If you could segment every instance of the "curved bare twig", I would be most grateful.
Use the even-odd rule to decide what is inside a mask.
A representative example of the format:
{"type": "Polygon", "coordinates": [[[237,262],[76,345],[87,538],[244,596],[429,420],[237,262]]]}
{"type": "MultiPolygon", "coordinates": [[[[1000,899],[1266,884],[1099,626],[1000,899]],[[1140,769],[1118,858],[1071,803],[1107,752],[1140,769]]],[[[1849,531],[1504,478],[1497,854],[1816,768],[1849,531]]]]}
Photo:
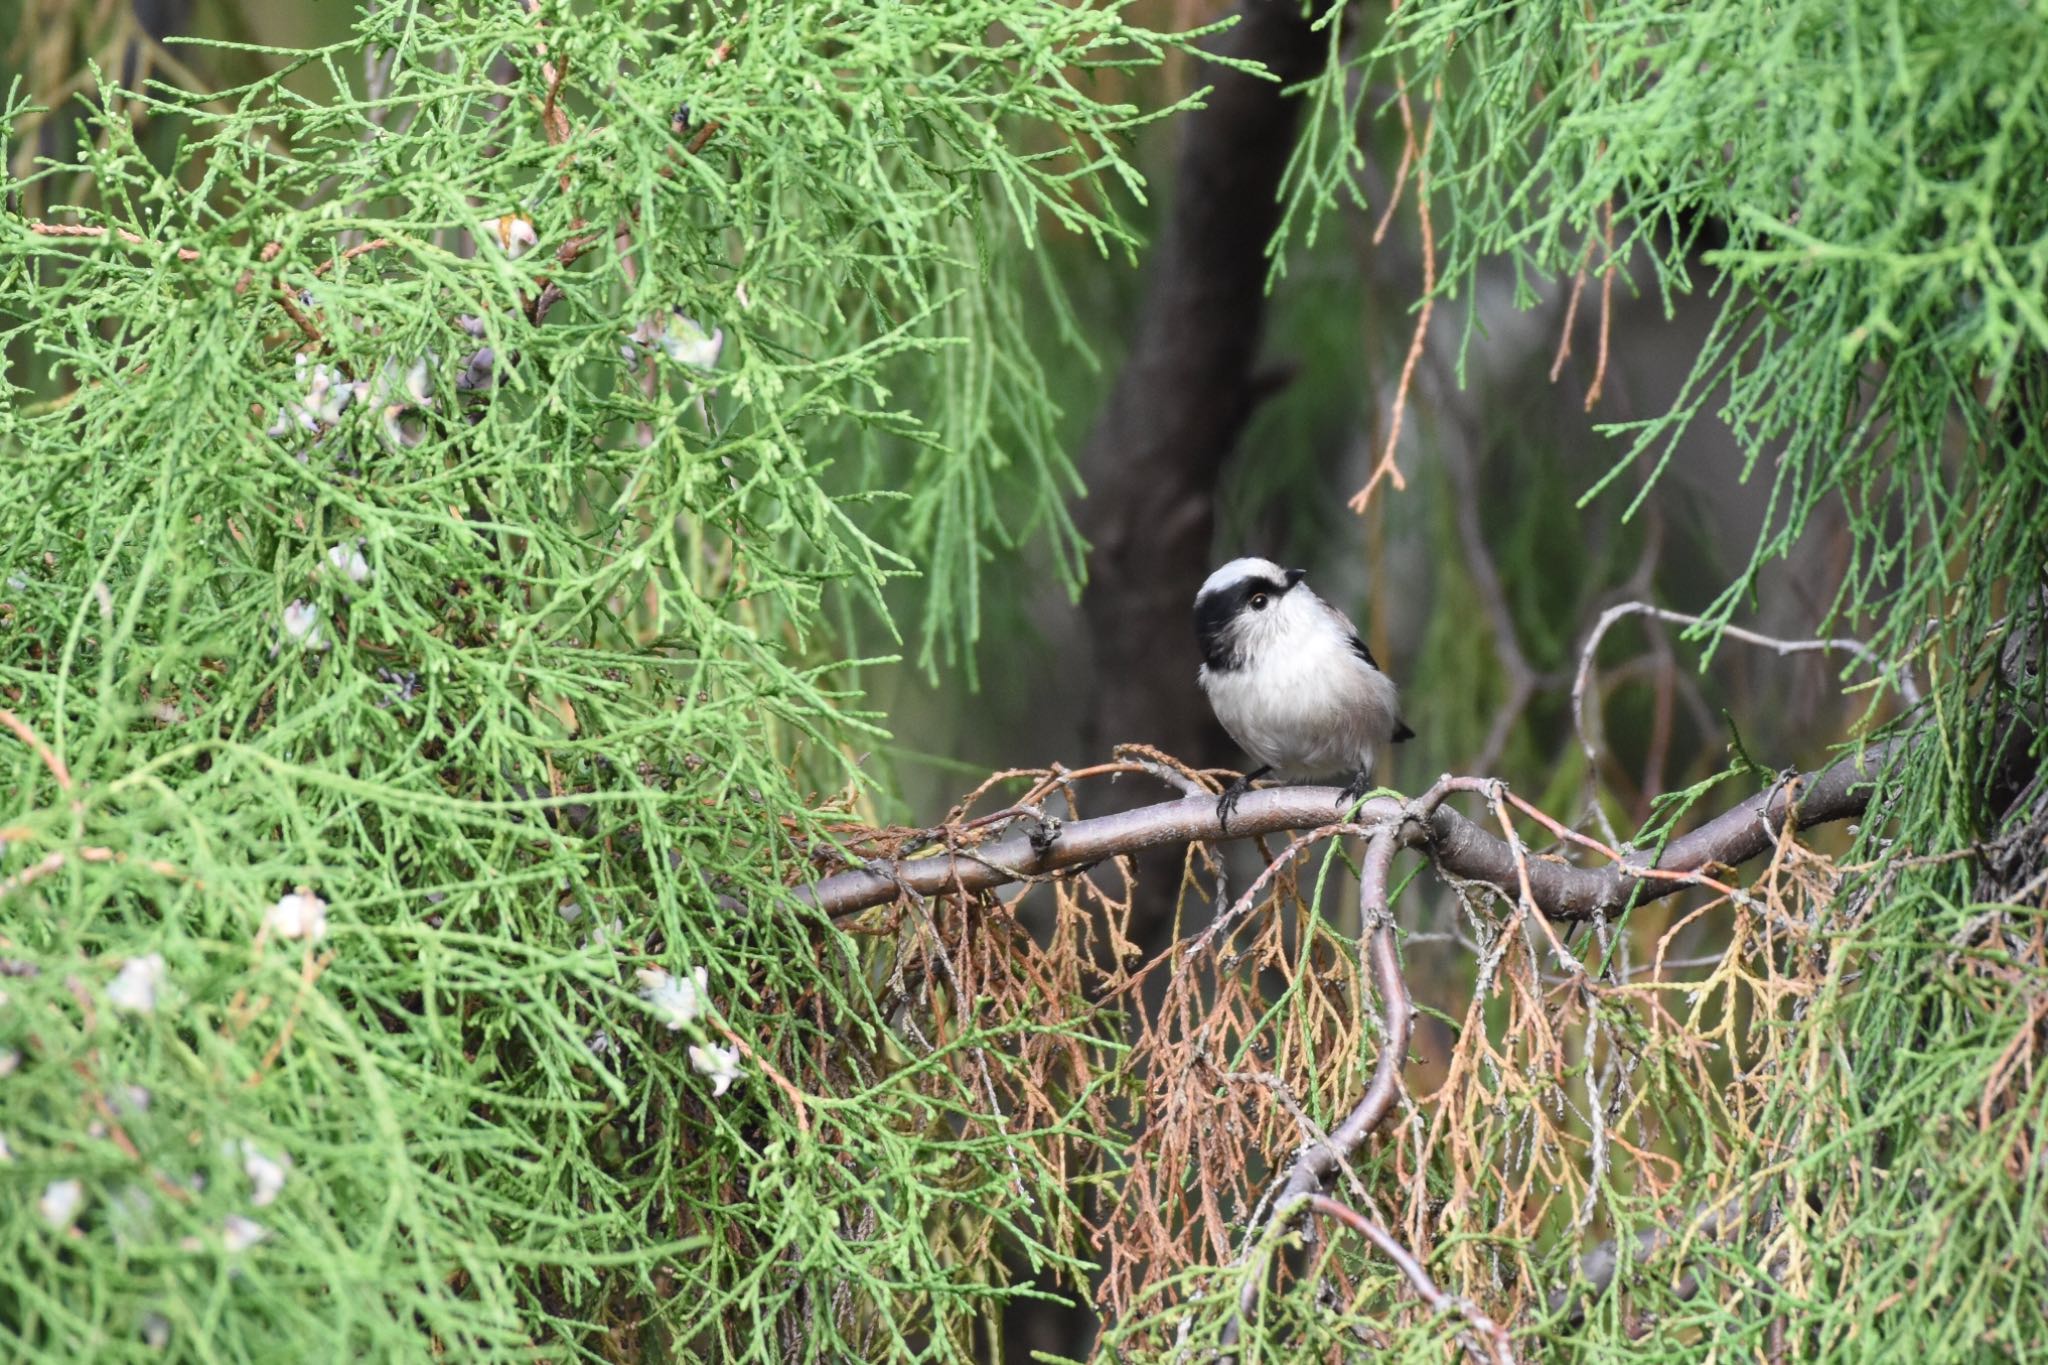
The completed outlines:
{"type": "Polygon", "coordinates": [[[1376,1221],[1328,1196],[1311,1194],[1304,1201],[1310,1210],[1333,1218],[1357,1232],[1390,1259],[1414,1287],[1418,1295],[1435,1311],[1463,1316],[1479,1338],[1487,1359],[1497,1365],[1513,1365],[1514,1358],[1508,1334],[1499,1324],[1468,1301],[1448,1293],[1437,1285],[1414,1255],[1376,1221]]]}
{"type": "MultiPolygon", "coordinates": [[[[1473,1305],[1442,1292],[1410,1253],[1370,1219],[1326,1197],[1323,1190],[1387,1116],[1401,1092],[1401,1073],[1407,1059],[1416,1007],[1401,968],[1391,906],[1392,863],[1408,829],[1429,828],[1451,792],[1489,789],[1498,807],[1498,784],[1446,776],[1389,822],[1371,832],[1360,871],[1360,913],[1367,935],[1364,951],[1372,967],[1376,990],[1382,1002],[1380,1047],[1371,1080],[1360,1099],[1337,1129],[1302,1148],[1275,1191],[1260,1207],[1270,1207],[1267,1224],[1287,1224],[1312,1211],[1340,1218],[1395,1261],[1430,1308],[1462,1314],[1479,1338],[1484,1357],[1496,1365],[1512,1365],[1513,1356],[1506,1333],[1473,1305]]],[[[1255,1314],[1266,1276],[1263,1265],[1248,1275],[1240,1292],[1238,1311],[1222,1333],[1225,1349],[1235,1345],[1244,1324],[1255,1314]]],[[[1256,1214],[1244,1256],[1268,1241],[1256,1214]]],[[[1517,857],[1518,877],[1526,887],[1526,855],[1517,857]]]]}
{"type": "MultiPolygon", "coordinates": [[[[1640,615],[1673,625],[1702,625],[1703,617],[1656,606],[1644,601],[1626,601],[1606,609],[1598,619],[1582,647],[1571,693],[1574,727],[1588,762],[1589,774],[1598,771],[1597,741],[1589,734],[1586,701],[1592,682],[1598,648],[1607,631],[1627,616],[1640,615]]],[[[1721,636],[1770,649],[1781,657],[1796,653],[1843,651],[1858,657],[1880,680],[1886,677],[1885,661],[1861,641],[1846,637],[1802,639],[1788,639],[1766,635],[1730,624],[1719,626],[1721,636]]],[[[1922,697],[1909,667],[1901,665],[1892,681],[1907,706],[1917,705],[1922,697]]]]}
{"type": "MultiPolygon", "coordinates": [[[[1363,1096],[1326,1140],[1310,1142],[1302,1148],[1271,1203],[1270,1221],[1289,1222],[1308,1211],[1307,1197],[1320,1195],[1328,1181],[1384,1119],[1400,1093],[1400,1073],[1406,1063],[1415,1009],[1400,966],[1389,900],[1392,861],[1402,842],[1403,812],[1397,809],[1387,823],[1371,836],[1360,871],[1360,920],[1369,928],[1365,952],[1372,965],[1376,988],[1383,1002],[1380,1043],[1372,1077],[1363,1096]]],[[[1266,1276],[1263,1266],[1246,1276],[1236,1316],[1224,1331],[1223,1346],[1234,1346],[1243,1324],[1255,1314],[1266,1276]]],[[[1444,790],[1441,784],[1415,808],[1416,817],[1427,820],[1444,790]]],[[[1264,1229],[1255,1225],[1248,1239],[1247,1256],[1264,1240],[1264,1229]]]]}

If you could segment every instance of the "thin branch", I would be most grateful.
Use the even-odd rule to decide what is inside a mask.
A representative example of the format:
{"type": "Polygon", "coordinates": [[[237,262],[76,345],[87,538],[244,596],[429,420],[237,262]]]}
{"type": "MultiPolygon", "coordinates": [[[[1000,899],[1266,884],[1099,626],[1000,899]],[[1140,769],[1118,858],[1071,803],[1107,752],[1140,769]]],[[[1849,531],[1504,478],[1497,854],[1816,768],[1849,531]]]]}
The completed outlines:
{"type": "Polygon", "coordinates": [[[800,1135],[808,1137],[810,1130],[807,1107],[802,1091],[753,1046],[720,1017],[712,1016],[710,1022],[744,1056],[755,1065],[790,1098],[800,1135]]]}
{"type": "MultiPolygon", "coordinates": [[[[111,236],[125,243],[140,246],[156,246],[160,244],[129,230],[83,225],[48,224],[37,221],[28,224],[32,233],[44,236],[77,239],[97,239],[111,236]]],[[[273,281],[281,309],[310,341],[318,343],[325,340],[319,328],[298,305],[296,293],[280,275],[273,281]]],[[[391,238],[379,238],[352,246],[314,268],[311,274],[318,279],[337,263],[394,245],[391,238]]],[[[196,249],[178,247],[174,251],[180,261],[195,262],[202,259],[202,253],[196,249]]],[[[259,259],[266,264],[279,254],[280,244],[273,241],[264,246],[259,259]]]]}
{"type": "Polygon", "coordinates": [[[1612,297],[1616,266],[1614,258],[1613,208],[1611,198],[1603,209],[1603,236],[1607,252],[1607,261],[1602,274],[1600,315],[1595,370],[1584,400],[1584,410],[1590,413],[1597,404],[1603,389],[1608,366],[1612,314],[1612,297]]]}
{"type": "Polygon", "coordinates": [[[1310,847],[1330,839],[1347,835],[1368,836],[1376,832],[1372,827],[1361,824],[1340,822],[1324,825],[1300,835],[1267,864],[1241,896],[1217,917],[1183,952],[1184,956],[1192,957],[1227,939],[1239,919],[1251,910],[1262,890],[1278,875],[1292,865],[1296,858],[1310,847]]]}
{"type": "Polygon", "coordinates": [[[302,959],[299,989],[284,1024],[254,1069],[244,1082],[245,1086],[257,1086],[266,1077],[289,1045],[309,994],[319,977],[337,956],[332,949],[315,957],[310,945],[305,951],[302,959]]]}
{"type": "MultiPolygon", "coordinates": [[[[1514,728],[1539,688],[1550,688],[1563,682],[1563,674],[1539,673],[1531,666],[1521,646],[1512,611],[1482,523],[1483,498],[1479,476],[1481,434],[1463,421],[1465,440],[1443,443],[1443,465],[1452,480],[1454,515],[1459,545],[1473,589],[1478,597],[1494,636],[1495,653],[1506,694],[1496,709],[1485,740],[1474,761],[1475,768],[1490,769],[1496,766],[1514,728]]],[[[1456,382],[1453,374],[1443,375],[1446,384],[1456,382]]]]}
{"type": "Polygon", "coordinates": [[[50,772],[62,790],[69,792],[73,786],[73,780],[67,766],[30,726],[11,711],[0,707],[0,725],[11,731],[34,751],[39,759],[50,772]]]}
{"type": "MultiPolygon", "coordinates": [[[[1395,393],[1387,436],[1381,456],[1364,486],[1349,501],[1350,510],[1362,515],[1381,479],[1389,479],[1397,491],[1405,489],[1405,479],[1395,461],[1408,395],[1427,340],[1436,296],[1436,269],[1434,237],[1429,208],[1426,162],[1434,131],[1434,111],[1425,126],[1415,177],[1417,184],[1417,211],[1422,249],[1424,274],[1420,310],[1395,393]]],[[[1405,88],[1401,96],[1405,120],[1407,97],[1405,88]]]]}
{"type": "Polygon", "coordinates": [[[1392,186],[1387,203],[1370,237],[1373,247],[1381,246],[1391,226],[1393,217],[1417,160],[1418,148],[1414,127],[1412,107],[1404,75],[1398,82],[1396,102],[1401,121],[1403,136],[1402,154],[1392,178],[1392,186]]]}
{"type": "Polygon", "coordinates": [[[315,278],[321,277],[337,263],[350,260],[365,254],[395,245],[393,239],[385,237],[379,237],[347,248],[334,257],[315,266],[312,273],[315,278]]]}
{"type": "MultiPolygon", "coordinates": [[[[571,131],[566,114],[559,106],[558,96],[566,71],[566,62],[560,67],[552,60],[547,43],[543,40],[534,42],[535,54],[541,58],[541,77],[547,88],[546,98],[542,104],[541,118],[544,134],[551,146],[558,146],[567,141],[571,131]]],[[[522,6],[539,28],[546,25],[540,20],[540,0],[522,0],[522,6]]]]}
{"type": "MultiPolygon", "coordinates": [[[[0,899],[65,867],[73,857],[84,863],[113,864],[142,867],[157,875],[189,882],[193,887],[204,887],[204,881],[191,877],[176,865],[164,859],[134,859],[124,852],[103,846],[85,846],[70,854],[60,850],[52,852],[9,877],[0,880],[0,899]]],[[[74,800],[73,811],[82,810],[82,804],[74,800]]]]}
{"type": "MultiPolygon", "coordinates": [[[[1586,743],[1584,702],[1594,671],[1594,656],[1606,632],[1621,619],[1635,614],[1678,625],[1697,625],[1703,623],[1704,617],[1662,608],[1646,602],[1632,600],[1612,607],[1601,614],[1581,651],[1579,667],[1573,686],[1573,712],[1582,743],[1586,743]]],[[[1883,678],[1885,661],[1863,642],[1847,637],[1788,639],[1763,634],[1725,623],[1717,628],[1719,635],[1770,649],[1782,657],[1792,654],[1838,650],[1850,652],[1883,678]]],[[[1909,671],[1902,668],[1897,676],[1897,690],[1909,707],[1921,701],[1921,694],[1909,671]]],[[[1594,760],[1593,749],[1587,747],[1588,760],[1594,760]]]]}
{"type": "MultiPolygon", "coordinates": [[[[1625,617],[1639,615],[1677,625],[1700,625],[1704,618],[1638,601],[1626,601],[1609,608],[1599,617],[1581,649],[1571,694],[1574,729],[1587,762],[1588,783],[1600,767],[1599,745],[1588,725],[1587,697],[1594,689],[1597,651],[1607,631],[1625,617]]],[[[1853,654],[1883,679],[1884,661],[1864,643],[1847,637],[1792,639],[1770,636],[1726,623],[1718,628],[1722,636],[1773,650],[1782,657],[1792,654],[1841,650],[1853,654]]],[[[1897,689],[1908,706],[1916,705],[1922,697],[1907,668],[1901,667],[1896,678],[1897,689]]]]}
{"type": "Polygon", "coordinates": [[[1502,1327],[1466,1299],[1449,1294],[1437,1286],[1417,1259],[1379,1224],[1362,1213],[1324,1195],[1312,1194],[1303,1200],[1309,1210],[1334,1218],[1366,1238],[1400,1270],[1426,1304],[1437,1312],[1458,1314],[1485,1342],[1487,1358],[1500,1365],[1512,1365],[1514,1357],[1508,1334],[1502,1327]]]}
{"type": "Polygon", "coordinates": [[[0,878],[0,899],[4,899],[15,891],[62,869],[68,861],[63,852],[51,852],[36,862],[5,878],[0,878]]]}
{"type": "MultiPolygon", "coordinates": [[[[125,229],[114,229],[85,225],[50,224],[39,221],[32,221],[27,224],[32,234],[51,237],[83,239],[94,239],[112,236],[130,245],[153,246],[159,245],[145,237],[125,229]]],[[[188,248],[176,248],[175,253],[181,261],[194,262],[201,259],[201,252],[188,248]]]]}
{"type": "MultiPolygon", "coordinates": [[[[1312,1207],[1345,1218],[1395,1260],[1434,1309],[1456,1308],[1487,1340],[1489,1357],[1500,1363],[1512,1361],[1505,1333],[1479,1310],[1441,1292],[1404,1248],[1354,1211],[1324,1198],[1324,1187],[1386,1118],[1398,1097],[1416,1010],[1401,968],[1391,907],[1391,873],[1394,856],[1413,831],[1429,831],[1452,792],[1482,792],[1490,796],[1503,821],[1498,782],[1446,776],[1414,802],[1397,807],[1385,824],[1371,834],[1360,870],[1360,915],[1368,936],[1364,951],[1373,971],[1376,990],[1383,1002],[1380,1046],[1371,1080],[1357,1104],[1327,1139],[1303,1147],[1272,1203],[1271,1223],[1286,1223],[1312,1207]]],[[[1246,1277],[1236,1315],[1223,1332],[1223,1345],[1234,1346],[1243,1324],[1255,1313],[1265,1278],[1263,1266],[1246,1277]]],[[[1526,860],[1518,848],[1509,844],[1525,902],[1532,899],[1526,860]]],[[[1265,1240],[1256,1227],[1244,1253],[1265,1240]]]]}
{"type": "Polygon", "coordinates": [[[277,300],[281,308],[312,344],[324,344],[324,337],[318,326],[298,306],[295,293],[280,275],[274,281],[277,293],[277,300]]]}
{"type": "MultiPolygon", "coordinates": [[[[1562,841],[1573,843],[1602,854],[1615,863],[1623,861],[1625,855],[1615,848],[1581,832],[1571,829],[1523,799],[1510,793],[1504,793],[1505,799],[1562,841]]],[[[1667,870],[1659,868],[1642,870],[1643,877],[1672,881],[1690,886],[1705,886],[1725,896],[1735,897],[1741,894],[1738,889],[1700,871],[1667,870]]]]}
{"type": "Polygon", "coordinates": [[[1558,345],[1549,374],[1549,382],[1556,383],[1571,352],[1571,341],[1579,304],[1588,278],[1588,265],[1594,241],[1593,235],[1588,234],[1574,274],[1558,345]]]}

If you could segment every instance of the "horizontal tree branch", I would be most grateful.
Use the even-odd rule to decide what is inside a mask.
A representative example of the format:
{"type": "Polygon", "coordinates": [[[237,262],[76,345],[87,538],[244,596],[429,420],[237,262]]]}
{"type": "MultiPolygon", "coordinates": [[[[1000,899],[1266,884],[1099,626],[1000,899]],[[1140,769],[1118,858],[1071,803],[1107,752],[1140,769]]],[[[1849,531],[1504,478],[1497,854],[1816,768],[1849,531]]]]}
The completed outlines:
{"type": "MultiPolygon", "coordinates": [[[[1770,849],[1788,823],[1795,830],[1858,816],[1867,808],[1901,740],[1875,744],[1817,771],[1779,782],[1667,844],[1654,864],[1625,862],[1587,869],[1549,858],[1525,858],[1532,898],[1554,920],[1585,920],[1670,894],[1710,867],[1738,865],[1770,849]]],[[[986,844],[900,859],[875,861],[795,889],[796,896],[836,918],[893,901],[903,894],[978,893],[1011,883],[1071,871],[1159,846],[1223,840],[1216,799],[1203,794],[1067,824],[1048,819],[986,844]]],[[[1402,844],[1425,849],[1439,872],[1462,880],[1486,883],[1512,895],[1520,892],[1515,848],[1444,804],[1418,818],[1400,798],[1381,796],[1364,801],[1355,818],[1359,824],[1398,823],[1402,844]]],[[[1337,787],[1292,785],[1247,793],[1230,818],[1229,838],[1326,826],[1337,816],[1337,787]]]]}

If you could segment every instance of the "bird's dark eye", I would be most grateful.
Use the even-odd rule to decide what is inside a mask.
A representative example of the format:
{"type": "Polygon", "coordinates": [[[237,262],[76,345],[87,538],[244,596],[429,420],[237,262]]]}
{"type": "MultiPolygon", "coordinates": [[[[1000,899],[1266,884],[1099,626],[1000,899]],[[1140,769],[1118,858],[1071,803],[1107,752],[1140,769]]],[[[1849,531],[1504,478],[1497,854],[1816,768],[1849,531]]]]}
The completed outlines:
{"type": "Polygon", "coordinates": [[[1263,610],[1268,604],[1269,599],[1266,593],[1257,593],[1250,596],[1249,603],[1254,610],[1263,610]]]}

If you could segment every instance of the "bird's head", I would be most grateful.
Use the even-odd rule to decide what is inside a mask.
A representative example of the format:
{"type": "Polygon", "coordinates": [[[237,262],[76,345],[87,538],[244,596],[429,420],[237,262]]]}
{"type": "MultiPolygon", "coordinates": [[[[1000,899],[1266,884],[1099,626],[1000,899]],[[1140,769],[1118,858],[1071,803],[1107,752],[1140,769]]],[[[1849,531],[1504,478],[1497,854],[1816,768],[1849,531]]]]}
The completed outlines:
{"type": "Polygon", "coordinates": [[[1305,577],[1304,570],[1283,568],[1268,559],[1250,557],[1233,560],[1213,572],[1198,591],[1194,605],[1194,625],[1206,667],[1221,672],[1236,668],[1304,626],[1313,610],[1312,595],[1305,589],[1295,592],[1305,577]]]}

